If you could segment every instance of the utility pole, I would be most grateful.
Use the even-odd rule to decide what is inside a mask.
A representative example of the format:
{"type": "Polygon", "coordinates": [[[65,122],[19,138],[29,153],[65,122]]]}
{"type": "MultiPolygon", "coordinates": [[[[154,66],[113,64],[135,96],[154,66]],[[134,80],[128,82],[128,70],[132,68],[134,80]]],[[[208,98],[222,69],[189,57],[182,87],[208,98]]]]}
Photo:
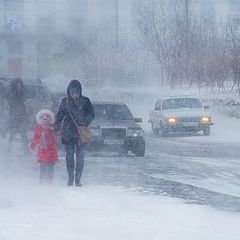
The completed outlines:
{"type": "Polygon", "coordinates": [[[118,49],[119,45],[119,0],[115,0],[115,40],[116,46],[118,49]]]}
{"type": "Polygon", "coordinates": [[[114,6],[113,5],[114,11],[114,17],[113,21],[114,29],[114,41],[113,39],[114,48],[112,51],[112,77],[111,81],[114,81],[111,83],[118,84],[119,76],[119,0],[113,0],[114,6]]]}
{"type": "Polygon", "coordinates": [[[189,5],[189,3],[190,5],[189,0],[185,0],[185,34],[186,46],[186,50],[187,56],[188,58],[189,50],[189,38],[190,22],[189,5]]]}
{"type": "Polygon", "coordinates": [[[189,81],[190,75],[189,62],[190,64],[190,55],[189,42],[190,38],[189,40],[190,23],[190,4],[189,0],[185,0],[185,28],[184,26],[185,34],[185,48],[186,64],[187,62],[186,71],[186,75],[187,81],[189,81]]]}
{"type": "Polygon", "coordinates": [[[185,12],[186,24],[185,22],[186,26],[185,25],[186,29],[186,36],[190,35],[189,34],[189,22],[190,24],[189,15],[189,0],[185,0],[185,12]]]}

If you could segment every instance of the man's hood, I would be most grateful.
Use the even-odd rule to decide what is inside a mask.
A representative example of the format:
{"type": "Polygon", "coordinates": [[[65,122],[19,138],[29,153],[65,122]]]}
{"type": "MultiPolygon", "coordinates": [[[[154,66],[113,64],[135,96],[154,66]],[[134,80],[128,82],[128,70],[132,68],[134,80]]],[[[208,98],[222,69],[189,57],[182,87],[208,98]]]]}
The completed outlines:
{"type": "Polygon", "coordinates": [[[67,93],[69,97],[70,93],[70,90],[73,89],[74,89],[78,92],[79,92],[80,97],[82,94],[82,88],[81,83],[77,80],[71,80],[67,88],[67,93]]]}

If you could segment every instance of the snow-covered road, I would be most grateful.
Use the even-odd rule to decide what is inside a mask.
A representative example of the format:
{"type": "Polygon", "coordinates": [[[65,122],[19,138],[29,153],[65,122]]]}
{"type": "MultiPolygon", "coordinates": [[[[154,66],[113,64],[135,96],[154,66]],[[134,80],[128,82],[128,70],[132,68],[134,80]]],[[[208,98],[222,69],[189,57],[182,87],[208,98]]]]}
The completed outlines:
{"type": "Polygon", "coordinates": [[[224,117],[216,112],[215,117],[215,124],[212,129],[212,135],[208,137],[198,136],[174,136],[166,138],[155,137],[151,134],[149,126],[144,122],[147,143],[146,154],[145,158],[137,158],[133,156],[121,157],[116,154],[94,153],[87,153],[82,188],[66,188],[66,174],[64,156],[62,152],[60,162],[56,168],[54,185],[50,186],[39,186],[38,181],[38,166],[33,156],[24,156],[21,152],[20,146],[16,144],[16,151],[10,154],[6,152],[6,141],[1,138],[0,171],[0,240],[7,240],[21,239],[25,240],[56,239],[62,240],[89,239],[167,239],[171,240],[178,239],[197,239],[227,239],[236,240],[240,239],[238,228],[238,223],[240,219],[240,161],[238,119],[224,117]]]}

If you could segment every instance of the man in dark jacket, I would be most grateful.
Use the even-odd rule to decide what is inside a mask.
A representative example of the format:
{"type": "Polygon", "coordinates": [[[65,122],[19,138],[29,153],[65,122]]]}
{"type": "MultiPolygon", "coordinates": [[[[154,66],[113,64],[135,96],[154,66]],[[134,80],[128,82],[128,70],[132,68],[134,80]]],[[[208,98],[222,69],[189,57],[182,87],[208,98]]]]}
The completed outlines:
{"type": "Polygon", "coordinates": [[[28,146],[27,142],[26,129],[26,124],[27,116],[25,102],[26,98],[24,85],[21,79],[17,78],[12,80],[10,84],[10,88],[6,96],[9,107],[9,114],[8,129],[10,134],[9,135],[9,150],[11,149],[12,141],[16,134],[21,134],[21,135],[25,150],[27,150],[27,146],[28,146]]]}
{"type": "Polygon", "coordinates": [[[69,177],[68,182],[68,186],[72,186],[75,178],[75,186],[81,186],[80,180],[82,175],[84,163],[85,144],[81,140],[79,136],[77,126],[75,125],[82,126],[80,125],[87,126],[91,123],[94,118],[94,113],[92,105],[90,99],[82,95],[82,88],[80,82],[77,80],[72,80],[69,84],[67,88],[67,97],[63,98],[56,116],[55,126],[55,130],[58,131],[61,129],[62,143],[66,145],[66,161],[67,169],[69,177]],[[76,167],[74,161],[74,154],[76,150],[76,167]],[[75,177],[74,174],[74,169],[75,171],[75,177]]]}

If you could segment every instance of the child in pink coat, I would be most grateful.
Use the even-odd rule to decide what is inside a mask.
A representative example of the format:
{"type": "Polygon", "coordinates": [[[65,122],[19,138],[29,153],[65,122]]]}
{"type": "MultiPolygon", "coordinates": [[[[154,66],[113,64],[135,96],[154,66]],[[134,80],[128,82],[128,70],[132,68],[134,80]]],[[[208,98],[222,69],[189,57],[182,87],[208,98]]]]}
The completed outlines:
{"type": "Polygon", "coordinates": [[[38,161],[40,164],[40,182],[46,182],[51,183],[53,179],[54,171],[54,164],[59,161],[58,160],[58,154],[57,145],[56,134],[53,127],[54,121],[54,115],[51,111],[44,109],[40,111],[39,111],[36,116],[36,120],[38,124],[35,129],[35,132],[31,142],[30,147],[33,151],[37,145],[38,151],[38,161]]]}

